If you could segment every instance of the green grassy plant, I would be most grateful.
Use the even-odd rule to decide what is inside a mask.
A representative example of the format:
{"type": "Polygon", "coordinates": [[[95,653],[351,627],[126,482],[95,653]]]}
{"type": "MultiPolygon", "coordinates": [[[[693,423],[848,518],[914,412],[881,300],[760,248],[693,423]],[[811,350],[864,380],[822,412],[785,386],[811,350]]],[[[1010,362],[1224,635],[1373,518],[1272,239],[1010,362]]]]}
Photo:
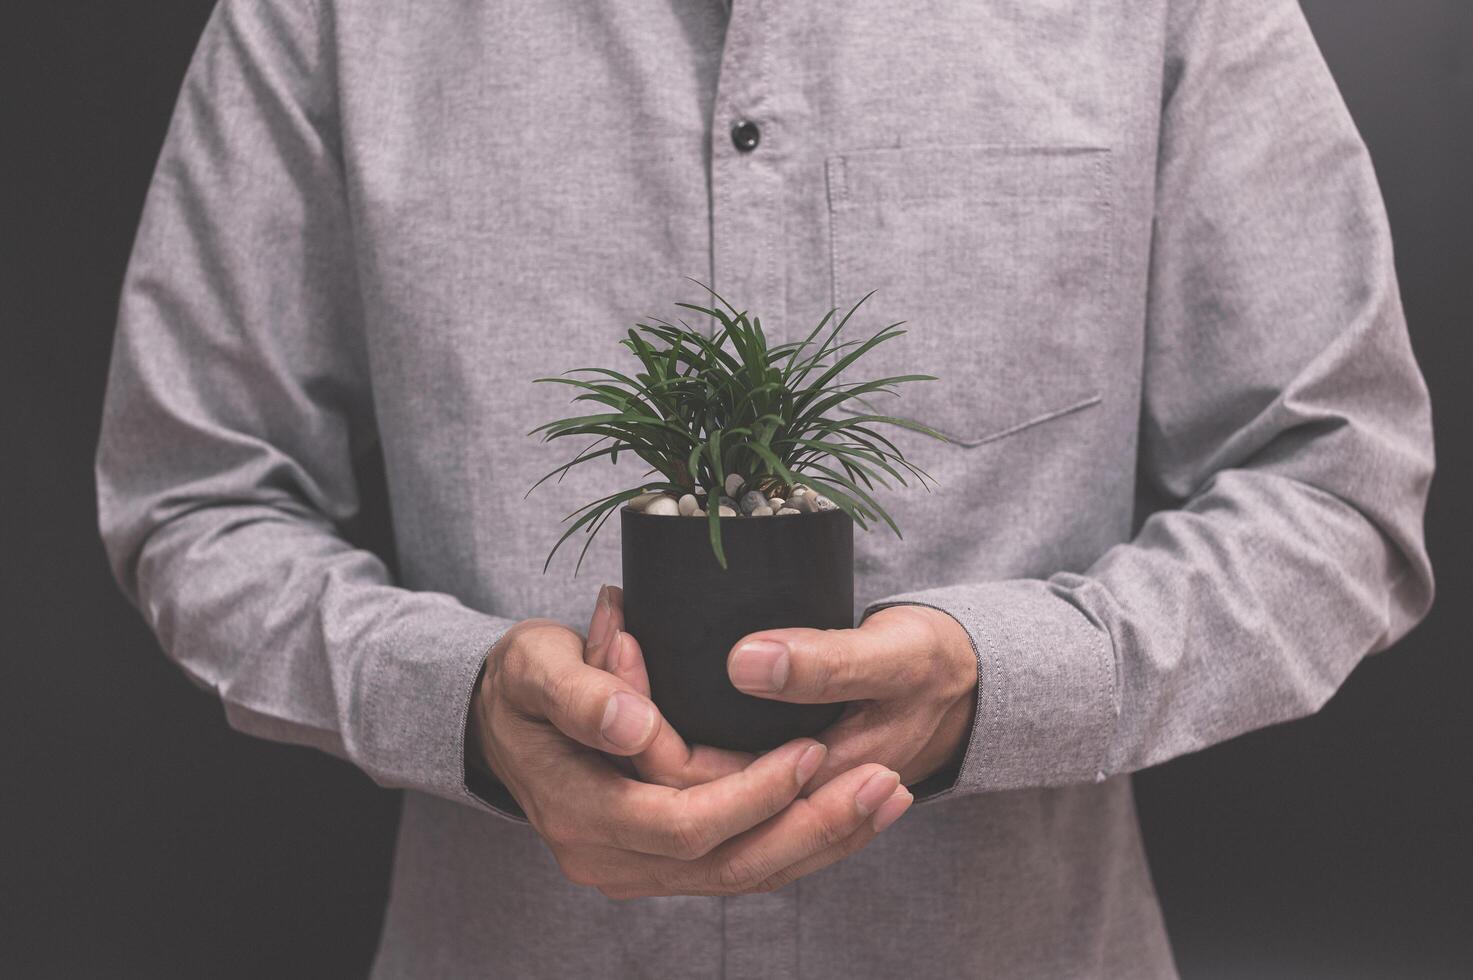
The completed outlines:
{"type": "MultiPolygon", "coordinates": [[[[633,454],[651,467],[643,482],[583,505],[564,520],[569,525],[550,551],[544,572],[561,545],[581,529],[587,537],[578,565],[597,531],[622,504],[646,492],[721,494],[726,473],[740,473],[749,488],[780,490],[801,482],[828,497],[863,529],[881,520],[899,536],[899,528],[873,495],[876,489],[908,484],[909,477],[926,486],[934,482],[878,430],[889,425],[944,440],[941,434],[913,420],[875,413],[836,414],[847,402],[881,393],[895,393],[899,384],[937,380],[930,375],[908,374],[861,381],[844,380],[845,373],[873,349],[905,334],[898,322],[861,339],[847,339],[843,332],[870,293],[836,321],[833,309],[800,341],[770,345],[759,321],[703,285],[715,301],[711,306],[680,302],[676,306],[706,319],[714,328],[709,336],[682,321],[638,323],[620,343],[640,362],[633,376],[605,368],[580,368],[536,382],[569,386],[579,392],[573,401],[601,406],[602,411],[552,421],[532,430],[546,442],[573,437],[594,439],[593,443],[537,481],[531,490],[581,464],[633,454]]],[[[706,500],[712,549],[724,568],[720,520],[714,499],[706,500]]]]}

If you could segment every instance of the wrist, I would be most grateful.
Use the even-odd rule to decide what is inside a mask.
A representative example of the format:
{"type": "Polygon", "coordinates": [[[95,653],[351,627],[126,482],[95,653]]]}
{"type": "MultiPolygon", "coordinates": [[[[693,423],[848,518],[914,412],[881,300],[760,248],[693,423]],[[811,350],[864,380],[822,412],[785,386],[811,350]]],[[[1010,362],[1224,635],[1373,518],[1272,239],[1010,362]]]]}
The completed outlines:
{"type": "Polygon", "coordinates": [[[976,649],[969,633],[960,622],[945,610],[923,604],[904,604],[893,608],[903,609],[925,627],[927,636],[926,649],[930,663],[932,699],[936,714],[935,732],[925,751],[917,758],[919,782],[913,789],[918,798],[930,797],[951,788],[958,778],[969,748],[976,717],[979,669],[976,649]]]}
{"type": "Polygon", "coordinates": [[[958,620],[948,613],[935,607],[916,604],[904,607],[926,623],[930,638],[929,643],[934,659],[941,667],[943,695],[951,702],[974,700],[978,679],[977,657],[970,635],[958,620]]]}
{"type": "Polygon", "coordinates": [[[465,742],[467,771],[474,771],[505,785],[506,780],[496,762],[495,739],[494,733],[497,667],[505,639],[488,654],[475,683],[468,712],[465,742]]]}
{"type": "Polygon", "coordinates": [[[482,735],[485,711],[484,706],[485,685],[488,671],[484,662],[474,682],[473,690],[467,715],[464,743],[465,749],[465,761],[468,771],[473,769],[487,775],[492,775],[490,767],[486,761],[482,735]]]}

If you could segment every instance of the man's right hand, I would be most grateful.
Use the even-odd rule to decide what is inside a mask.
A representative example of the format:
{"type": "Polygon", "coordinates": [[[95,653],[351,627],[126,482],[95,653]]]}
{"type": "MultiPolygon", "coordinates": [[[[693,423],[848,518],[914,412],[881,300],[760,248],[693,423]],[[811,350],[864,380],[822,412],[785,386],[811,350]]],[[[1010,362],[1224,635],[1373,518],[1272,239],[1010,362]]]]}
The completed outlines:
{"type": "Polygon", "coordinates": [[[470,723],[471,748],[517,800],[569,879],[617,899],[661,895],[727,895],[773,890],[861,849],[907,808],[911,800],[895,773],[876,763],[855,767],[801,800],[798,793],[822,762],[827,749],[812,739],[798,739],[747,762],[731,754],[710,756],[713,779],[681,788],[631,779],[603,754],[632,757],[661,740],[677,738],[649,699],[613,674],[585,662],[585,640],[575,632],[548,620],[529,620],[512,627],[492,651],[473,700],[470,723]]]}

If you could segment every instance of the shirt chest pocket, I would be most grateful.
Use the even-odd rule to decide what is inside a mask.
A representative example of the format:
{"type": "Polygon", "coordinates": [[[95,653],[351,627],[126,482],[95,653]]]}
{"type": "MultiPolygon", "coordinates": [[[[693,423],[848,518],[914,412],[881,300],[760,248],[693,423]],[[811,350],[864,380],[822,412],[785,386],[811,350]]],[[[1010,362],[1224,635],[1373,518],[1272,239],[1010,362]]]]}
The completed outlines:
{"type": "Polygon", "coordinates": [[[901,386],[900,397],[880,396],[853,409],[902,415],[930,425],[963,446],[976,446],[1100,403],[1099,351],[1110,290],[1109,234],[1111,221],[1108,149],[989,145],[874,149],[836,155],[826,161],[832,240],[833,305],[843,312],[867,292],[875,292],[861,309],[859,334],[904,319],[906,335],[879,346],[856,365],[866,378],[922,372],[942,380],[901,386]]]}

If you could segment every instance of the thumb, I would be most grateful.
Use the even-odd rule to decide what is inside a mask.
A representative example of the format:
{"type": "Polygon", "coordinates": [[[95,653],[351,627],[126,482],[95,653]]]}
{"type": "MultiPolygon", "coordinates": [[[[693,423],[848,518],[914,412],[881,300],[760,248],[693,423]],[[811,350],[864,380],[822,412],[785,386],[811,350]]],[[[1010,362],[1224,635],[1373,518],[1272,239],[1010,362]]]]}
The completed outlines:
{"type": "MultiPolygon", "coordinates": [[[[691,746],[662,715],[657,733],[647,748],[632,757],[636,772],[645,781],[678,788],[685,788],[714,780],[746,768],[755,758],[750,754],[701,745],[691,746]]],[[[640,646],[633,636],[620,630],[616,632],[609,645],[608,668],[614,676],[645,696],[649,696],[649,681],[640,646]]]]}

